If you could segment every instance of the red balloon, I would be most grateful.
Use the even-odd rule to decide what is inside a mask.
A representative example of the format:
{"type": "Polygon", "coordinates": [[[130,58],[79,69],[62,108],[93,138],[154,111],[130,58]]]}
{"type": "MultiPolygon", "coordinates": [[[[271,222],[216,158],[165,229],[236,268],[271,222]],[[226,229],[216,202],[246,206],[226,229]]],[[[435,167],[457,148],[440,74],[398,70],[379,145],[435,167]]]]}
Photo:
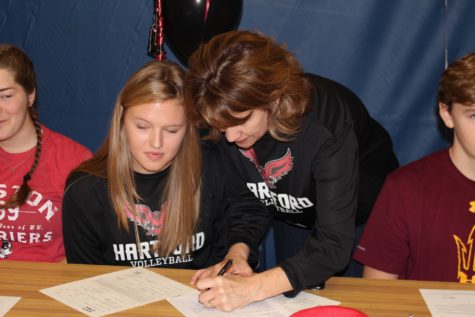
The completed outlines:
{"type": "Polygon", "coordinates": [[[192,52],[196,50],[200,44],[209,41],[213,36],[233,30],[237,29],[239,25],[242,13],[243,0],[163,0],[162,7],[163,12],[164,34],[165,40],[176,56],[182,64],[187,65],[187,61],[192,52]]]}
{"type": "Polygon", "coordinates": [[[330,305],[328,306],[318,306],[306,309],[304,309],[290,315],[290,317],[368,317],[368,315],[358,310],[352,308],[341,306],[330,305]]]}

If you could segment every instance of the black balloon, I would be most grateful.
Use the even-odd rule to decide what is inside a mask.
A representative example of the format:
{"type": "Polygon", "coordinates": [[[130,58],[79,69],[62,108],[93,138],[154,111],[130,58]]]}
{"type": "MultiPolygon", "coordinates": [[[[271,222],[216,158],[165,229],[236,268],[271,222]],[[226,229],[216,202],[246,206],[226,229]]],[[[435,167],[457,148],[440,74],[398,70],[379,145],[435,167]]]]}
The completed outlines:
{"type": "Polygon", "coordinates": [[[196,50],[201,43],[205,43],[215,35],[237,29],[239,25],[242,13],[242,0],[163,0],[162,7],[165,40],[176,56],[182,64],[187,65],[187,61],[192,52],[196,50]],[[208,12],[206,17],[206,9],[207,1],[209,4],[208,12]]]}

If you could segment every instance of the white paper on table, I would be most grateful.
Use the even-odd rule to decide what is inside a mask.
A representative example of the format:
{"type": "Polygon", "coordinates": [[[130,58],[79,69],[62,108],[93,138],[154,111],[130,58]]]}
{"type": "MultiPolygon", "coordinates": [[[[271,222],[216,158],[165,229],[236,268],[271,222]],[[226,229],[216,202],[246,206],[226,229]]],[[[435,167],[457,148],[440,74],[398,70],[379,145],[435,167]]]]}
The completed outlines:
{"type": "Polygon", "coordinates": [[[3,316],[22,298],[20,297],[4,296],[0,296],[0,316],[3,316]]]}
{"type": "Polygon", "coordinates": [[[213,308],[208,308],[198,302],[198,298],[199,292],[195,290],[193,293],[187,293],[177,297],[169,298],[168,301],[179,311],[185,316],[190,317],[200,317],[204,316],[209,317],[218,317],[222,316],[231,317],[240,317],[244,316],[249,317],[286,317],[289,315],[279,311],[267,301],[264,301],[253,303],[244,308],[235,310],[231,312],[223,312],[213,308]]]}
{"type": "Polygon", "coordinates": [[[419,289],[420,292],[433,317],[471,317],[475,316],[475,291],[457,290],[424,289],[419,289]]]}
{"type": "Polygon", "coordinates": [[[250,317],[287,317],[294,312],[310,307],[326,305],[339,305],[340,302],[309,293],[302,292],[294,298],[287,298],[281,295],[267,299],[263,301],[253,303],[243,308],[235,310],[231,312],[223,312],[213,308],[208,308],[198,302],[198,298],[199,292],[194,289],[194,293],[190,292],[177,297],[167,299],[173,306],[185,316],[190,317],[199,317],[203,316],[210,317],[239,317],[243,316],[250,317]]]}
{"type": "Polygon", "coordinates": [[[317,306],[340,305],[341,303],[337,301],[324,297],[317,295],[305,292],[300,292],[297,296],[293,298],[289,298],[282,295],[277,296],[272,298],[272,301],[284,309],[290,314],[294,313],[303,309],[309,308],[317,306]]]}
{"type": "Polygon", "coordinates": [[[43,293],[89,316],[101,316],[147,304],[152,302],[162,300],[174,296],[178,296],[190,291],[194,291],[194,289],[177,282],[152,271],[142,268],[131,268],[85,279],[40,290],[43,293]]]}

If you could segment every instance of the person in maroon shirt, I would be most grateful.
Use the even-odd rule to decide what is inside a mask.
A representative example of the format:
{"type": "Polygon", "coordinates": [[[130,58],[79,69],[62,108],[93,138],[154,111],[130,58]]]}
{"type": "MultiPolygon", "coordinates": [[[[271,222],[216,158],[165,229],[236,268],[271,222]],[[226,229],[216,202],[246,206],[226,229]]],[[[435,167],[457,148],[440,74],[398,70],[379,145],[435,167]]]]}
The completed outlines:
{"type": "Polygon", "coordinates": [[[451,281],[458,281],[462,283],[475,283],[474,273],[473,236],[475,229],[475,53],[471,53],[451,64],[443,73],[439,82],[438,97],[439,114],[446,127],[453,131],[453,143],[449,148],[433,154],[405,166],[389,175],[375,205],[357,249],[354,258],[364,264],[364,277],[384,279],[405,279],[451,281]]]}

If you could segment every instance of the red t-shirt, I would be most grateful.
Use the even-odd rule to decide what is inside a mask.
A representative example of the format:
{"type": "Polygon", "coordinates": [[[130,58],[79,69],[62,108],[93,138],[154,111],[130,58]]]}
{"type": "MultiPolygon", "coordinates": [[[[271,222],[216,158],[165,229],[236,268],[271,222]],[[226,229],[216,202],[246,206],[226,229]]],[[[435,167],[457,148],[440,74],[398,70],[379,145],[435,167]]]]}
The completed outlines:
{"type": "Polygon", "coordinates": [[[462,283],[475,283],[474,243],[475,219],[475,182],[462,175],[452,163],[448,151],[443,150],[401,168],[389,176],[376,202],[362,238],[359,243],[354,258],[366,265],[381,271],[396,274],[402,279],[448,281],[458,281],[462,283]]]}
{"type": "MultiPolygon", "coordinates": [[[[31,190],[30,195],[26,202],[20,207],[8,209],[0,209],[0,260],[15,260],[57,262],[64,258],[64,250],[61,223],[61,215],[62,199],[66,178],[71,170],[84,160],[90,157],[91,153],[87,148],[64,136],[54,132],[43,126],[42,129],[43,133],[42,150],[39,163],[29,183],[31,190]]],[[[34,160],[35,147],[23,153],[9,153],[0,148],[0,202],[5,202],[21,184],[23,177],[29,170],[34,160]]]]}

